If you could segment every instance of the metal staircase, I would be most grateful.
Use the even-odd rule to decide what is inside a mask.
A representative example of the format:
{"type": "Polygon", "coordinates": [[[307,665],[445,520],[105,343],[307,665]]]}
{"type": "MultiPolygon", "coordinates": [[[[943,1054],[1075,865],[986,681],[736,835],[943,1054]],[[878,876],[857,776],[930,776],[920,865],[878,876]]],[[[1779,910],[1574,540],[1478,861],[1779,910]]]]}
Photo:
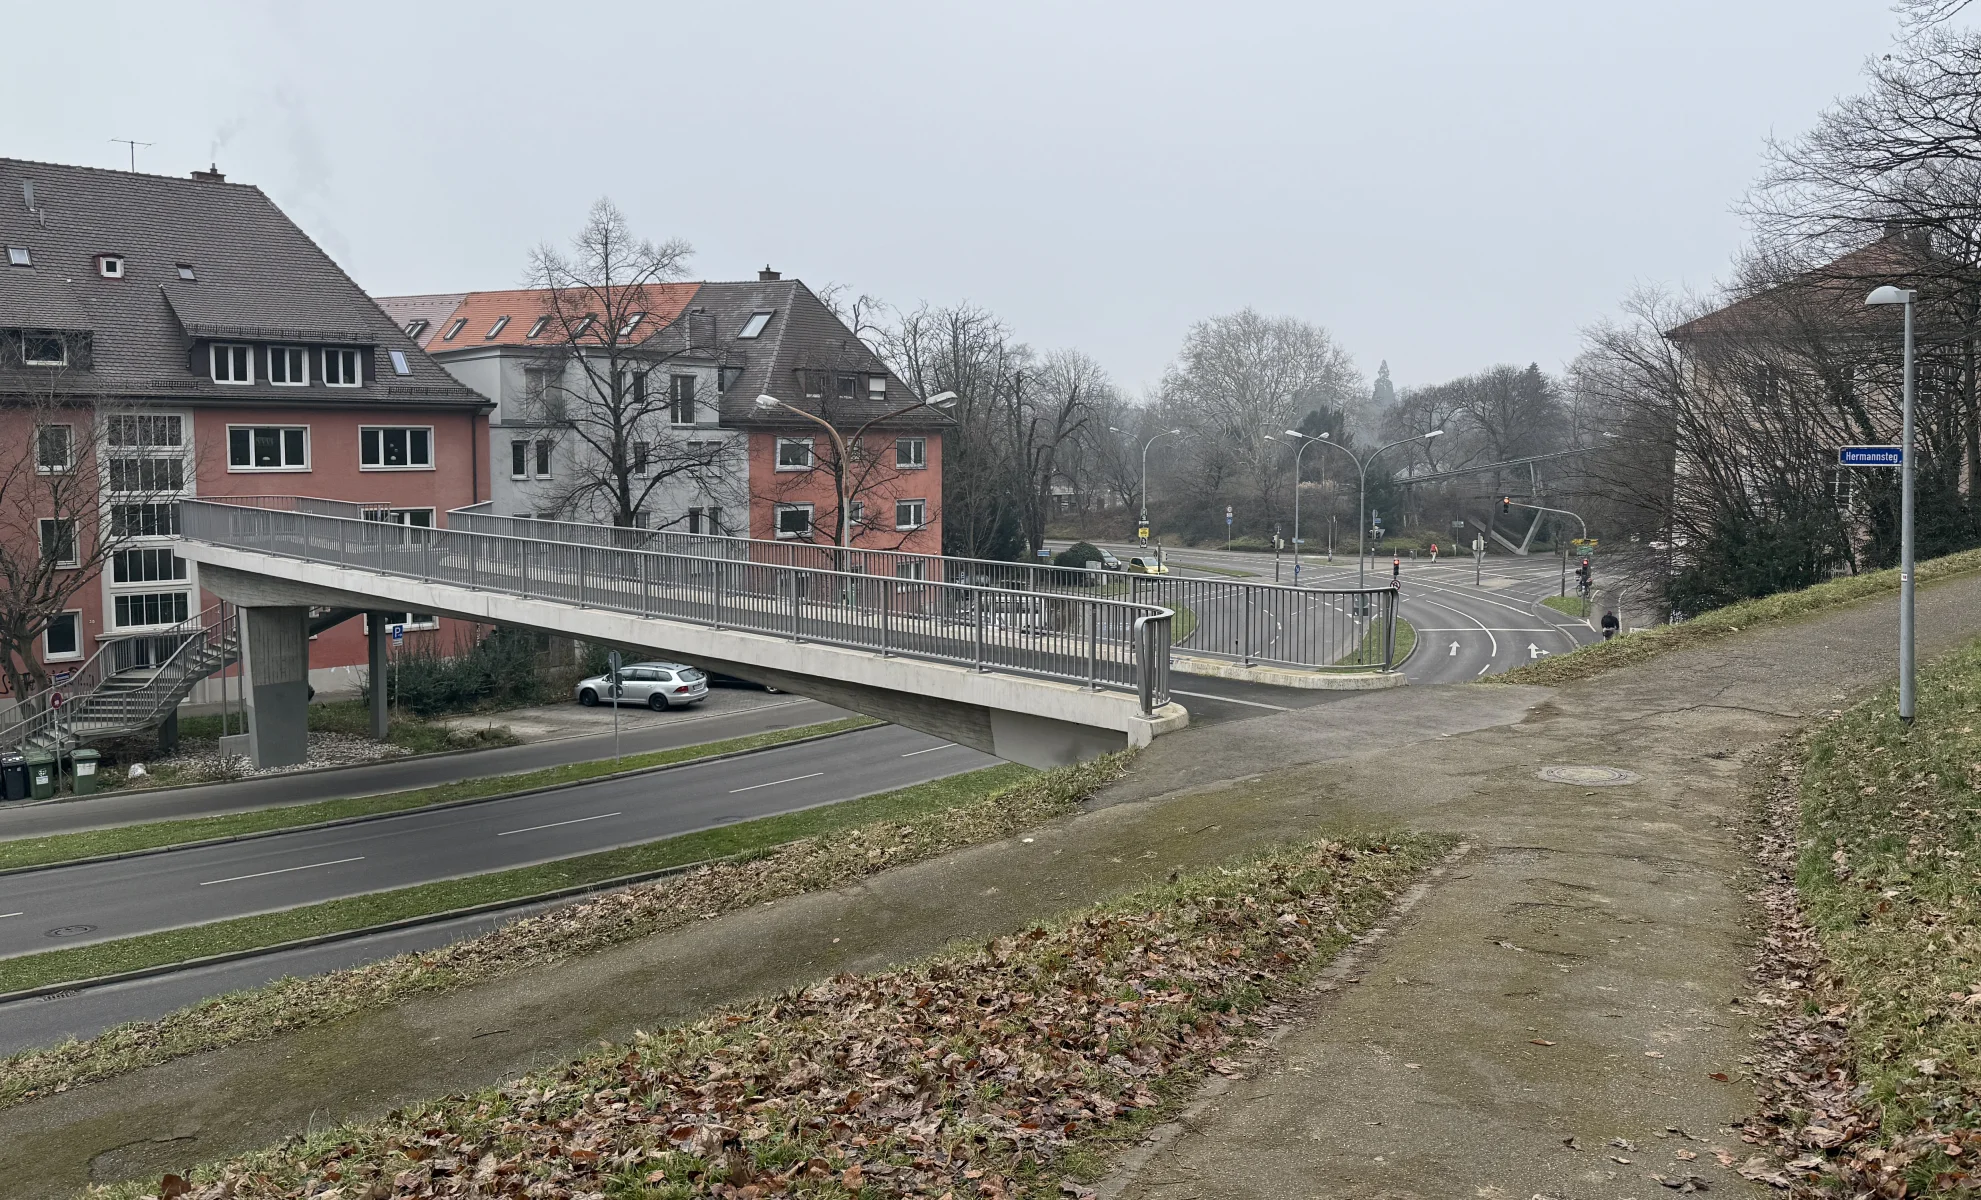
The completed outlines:
{"type": "Polygon", "coordinates": [[[21,702],[16,711],[25,715],[0,732],[0,747],[22,752],[42,750],[58,753],[95,742],[146,732],[164,722],[199,682],[236,660],[238,653],[238,623],[234,605],[216,604],[192,619],[164,630],[109,641],[65,680],[21,702]]]}

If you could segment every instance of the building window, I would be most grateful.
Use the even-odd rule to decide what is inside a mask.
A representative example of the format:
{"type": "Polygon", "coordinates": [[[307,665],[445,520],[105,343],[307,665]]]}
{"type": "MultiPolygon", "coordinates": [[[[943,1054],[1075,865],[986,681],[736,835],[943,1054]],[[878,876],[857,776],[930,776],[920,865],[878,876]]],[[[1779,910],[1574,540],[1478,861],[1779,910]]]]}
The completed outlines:
{"type": "Polygon", "coordinates": [[[272,346],[268,350],[268,379],[271,384],[286,386],[302,386],[309,382],[307,351],[301,347],[272,346]]]}
{"type": "Polygon", "coordinates": [[[176,415],[120,415],[110,416],[106,423],[106,439],[109,446],[116,449],[176,449],[182,445],[183,431],[183,419],[176,415]]]}
{"type": "Polygon", "coordinates": [[[112,582],[119,584],[185,580],[187,576],[186,561],[165,548],[143,548],[117,551],[113,556],[112,568],[113,572],[112,582]]]}
{"type": "Polygon", "coordinates": [[[110,458],[108,471],[110,491],[120,493],[140,493],[176,492],[184,489],[184,462],[182,458],[146,457],[110,458]]]}
{"type": "Polygon", "coordinates": [[[640,441],[632,444],[631,469],[634,476],[643,477],[648,475],[651,464],[651,443],[640,441]]]}
{"type": "Polygon", "coordinates": [[[188,619],[188,594],[184,591],[173,592],[118,595],[114,597],[113,618],[114,625],[120,628],[177,624],[188,619]]]}
{"type": "Polygon", "coordinates": [[[778,505],[774,512],[775,536],[780,539],[791,538],[807,538],[811,536],[812,530],[813,505],[806,503],[778,505]]]}
{"type": "Polygon", "coordinates": [[[73,467],[73,444],[72,427],[65,424],[39,426],[36,430],[36,463],[38,473],[60,473],[73,467]]]}
{"type": "Polygon", "coordinates": [[[39,534],[43,561],[57,567],[75,567],[79,564],[76,522],[72,519],[63,518],[53,519],[39,519],[39,534]]]}
{"type": "Polygon", "coordinates": [[[895,575],[899,578],[905,580],[921,581],[927,579],[926,564],[922,559],[907,559],[898,562],[895,569],[895,575]]]}
{"type": "Polygon", "coordinates": [[[718,394],[726,394],[743,373],[743,368],[730,366],[718,367],[717,376],[718,394]]]}
{"type": "Polygon", "coordinates": [[[864,502],[856,500],[849,502],[848,510],[848,519],[850,524],[862,524],[865,520],[864,502]]]}
{"type": "Polygon", "coordinates": [[[77,660],[83,656],[80,634],[81,613],[77,611],[65,611],[51,619],[44,632],[44,661],[77,660]]]}
{"type": "Polygon", "coordinates": [[[813,466],[812,438],[778,438],[776,445],[776,471],[793,471],[810,470],[813,466]]]}
{"type": "Polygon", "coordinates": [[[914,530],[922,528],[925,523],[925,499],[900,499],[895,502],[895,521],[897,530],[914,530]]]}
{"type": "Polygon", "coordinates": [[[536,477],[543,479],[552,478],[552,469],[554,442],[546,439],[536,441],[535,446],[535,459],[536,477]]]}
{"type": "Polygon", "coordinates": [[[737,335],[739,339],[747,340],[759,338],[774,314],[774,310],[753,312],[737,335]]]}
{"type": "Polygon", "coordinates": [[[385,523],[420,528],[434,528],[434,508],[409,508],[407,509],[388,509],[370,510],[365,513],[365,519],[385,523]]]}
{"type": "Polygon", "coordinates": [[[110,522],[113,538],[171,536],[179,534],[178,507],[176,503],[119,503],[110,505],[110,522]]]}
{"type": "Polygon", "coordinates": [[[691,375],[672,375],[670,379],[670,419],[674,425],[694,425],[697,421],[695,390],[695,377],[691,375]]]}
{"type": "Polygon", "coordinates": [[[551,319],[548,315],[537,317],[525,335],[527,339],[537,339],[551,319]]]}
{"type": "Polygon", "coordinates": [[[291,427],[244,427],[230,426],[228,430],[229,471],[308,471],[308,430],[307,426],[291,427]]]}
{"type": "Polygon", "coordinates": [[[452,341],[462,331],[467,323],[467,318],[463,317],[455,320],[448,330],[443,336],[442,341],[452,341]]]}
{"type": "Polygon", "coordinates": [[[525,479],[528,475],[528,464],[529,442],[525,440],[512,440],[511,445],[511,468],[510,475],[512,479],[525,479]]]}
{"type": "Polygon", "coordinates": [[[190,281],[196,281],[197,275],[193,264],[187,263],[177,263],[176,272],[180,279],[190,281]]]}
{"type": "Polygon", "coordinates": [[[32,258],[29,248],[20,246],[9,246],[7,249],[9,265],[17,267],[33,267],[32,258]]]}
{"type": "Polygon", "coordinates": [[[25,334],[22,340],[24,364],[34,366],[64,366],[68,365],[67,342],[62,336],[53,334],[25,334]]]}
{"type": "Polygon", "coordinates": [[[406,324],[404,331],[407,336],[416,340],[425,332],[429,325],[428,321],[424,319],[413,319],[406,324]]]}
{"type": "Polygon", "coordinates": [[[699,506],[688,509],[688,533],[698,535],[711,535],[718,536],[722,534],[721,511],[719,506],[699,506]]]}
{"type": "Polygon", "coordinates": [[[881,401],[885,400],[887,389],[886,375],[870,375],[868,379],[868,395],[870,400],[881,401]]]}
{"type": "MultiPolygon", "coordinates": [[[[438,617],[433,613],[389,612],[381,614],[383,618],[382,627],[389,632],[394,626],[401,626],[406,631],[432,630],[438,628],[438,617]]],[[[366,632],[370,630],[370,613],[366,617],[366,632]]]]}
{"type": "Polygon", "coordinates": [[[506,327],[510,320],[509,315],[502,315],[495,320],[484,336],[485,340],[491,340],[499,336],[506,327]]]}
{"type": "Polygon", "coordinates": [[[839,375],[837,379],[837,394],[839,398],[848,400],[856,398],[858,387],[858,378],[853,375],[839,375]]]}
{"type": "Polygon", "coordinates": [[[361,427],[360,432],[360,469],[429,469],[433,467],[431,427],[361,427]]]}
{"type": "Polygon", "coordinates": [[[395,374],[401,376],[408,376],[412,374],[412,369],[404,351],[397,349],[389,349],[388,354],[395,374]]]}
{"type": "Polygon", "coordinates": [[[324,381],[326,385],[338,387],[356,387],[362,383],[361,365],[359,353],[356,349],[339,349],[327,348],[323,351],[324,361],[324,381]]]}
{"type": "Polygon", "coordinates": [[[620,330],[618,336],[623,339],[630,336],[647,314],[643,312],[636,312],[629,317],[620,330]]]}
{"type": "Polygon", "coordinates": [[[926,468],[926,439],[921,437],[896,438],[896,468],[901,470],[922,469],[926,468]]]}
{"type": "Polygon", "coordinates": [[[252,347],[240,344],[215,343],[210,346],[211,364],[211,376],[214,382],[229,384],[251,384],[254,380],[252,347]]]}

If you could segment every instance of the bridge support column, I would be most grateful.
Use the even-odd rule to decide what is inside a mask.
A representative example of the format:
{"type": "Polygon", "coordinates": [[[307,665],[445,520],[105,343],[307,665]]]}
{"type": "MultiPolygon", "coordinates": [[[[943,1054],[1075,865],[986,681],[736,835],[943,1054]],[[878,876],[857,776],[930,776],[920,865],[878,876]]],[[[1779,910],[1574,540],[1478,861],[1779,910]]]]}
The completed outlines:
{"type": "Polygon", "coordinates": [[[366,617],[368,628],[368,660],[370,735],[374,741],[385,742],[389,733],[389,693],[388,631],[383,612],[367,612],[366,617]]]}
{"type": "Polygon", "coordinates": [[[308,706],[308,607],[244,607],[240,608],[243,682],[250,759],[257,768],[295,765],[306,761],[308,706]]]}

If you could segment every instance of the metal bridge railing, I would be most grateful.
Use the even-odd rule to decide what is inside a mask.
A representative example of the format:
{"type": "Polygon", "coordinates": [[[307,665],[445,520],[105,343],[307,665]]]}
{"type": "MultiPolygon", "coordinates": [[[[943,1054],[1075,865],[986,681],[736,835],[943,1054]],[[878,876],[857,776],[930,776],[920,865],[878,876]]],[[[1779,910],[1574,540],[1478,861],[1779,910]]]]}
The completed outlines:
{"type": "Polygon", "coordinates": [[[815,566],[504,535],[455,527],[435,529],[281,507],[181,500],[181,537],[195,541],[585,607],[824,644],[1137,693],[1144,713],[1168,703],[1172,611],[1158,602],[1069,592],[1038,592],[815,566]]]}
{"type": "Polygon", "coordinates": [[[1394,669],[1395,590],[1391,587],[1321,590],[1235,580],[1090,571],[1038,563],[1012,562],[852,548],[792,540],[765,540],[496,515],[486,503],[448,512],[448,528],[548,542],[685,555],[700,559],[781,566],[886,578],[972,585],[1000,590],[1120,599],[1136,604],[1156,604],[1178,612],[1175,648],[1187,653],[1240,661],[1326,670],[1394,669]]]}

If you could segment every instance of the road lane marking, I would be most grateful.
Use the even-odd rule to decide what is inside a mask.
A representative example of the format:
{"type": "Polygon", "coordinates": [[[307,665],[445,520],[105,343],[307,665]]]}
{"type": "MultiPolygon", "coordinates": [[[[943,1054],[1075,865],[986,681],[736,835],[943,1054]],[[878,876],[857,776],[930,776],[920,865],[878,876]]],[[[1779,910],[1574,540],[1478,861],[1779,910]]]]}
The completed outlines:
{"type": "Polygon", "coordinates": [[[0,914],[0,919],[5,919],[24,915],[24,912],[14,912],[8,913],[0,914]]]}
{"type": "Polygon", "coordinates": [[[946,744],[902,754],[901,757],[911,757],[932,752],[955,748],[959,748],[954,744],[946,744]]]}
{"type": "Polygon", "coordinates": [[[355,856],[347,858],[267,871],[203,882],[198,886],[206,886],[263,877],[333,865],[362,861],[364,856],[355,856]]]}
{"type": "Polygon", "coordinates": [[[1477,631],[1487,632],[1490,644],[1490,657],[1496,659],[1499,652],[1498,648],[1497,639],[1492,629],[1485,626],[1470,614],[1441,603],[1420,598],[1420,603],[1438,608],[1473,621],[1477,631]]]}
{"type": "Polygon", "coordinates": [[[621,811],[601,814],[507,831],[502,831],[495,835],[499,837],[580,823],[622,815],[621,811]]]}
{"type": "Polygon", "coordinates": [[[758,784],[736,789],[731,789],[729,794],[736,794],[766,787],[801,781],[822,776],[825,772],[816,772],[811,774],[758,784]]]}
{"type": "Polygon", "coordinates": [[[1495,664],[1491,661],[1489,661],[1474,675],[1483,675],[1495,664]]]}
{"type": "MultiPolygon", "coordinates": [[[[1418,633],[1466,633],[1479,631],[1480,628],[1484,628],[1489,632],[1538,633],[1559,632],[1555,629],[1541,627],[1527,628],[1491,627],[1460,627],[1434,628],[1418,627],[1418,633]]],[[[1426,600],[1424,603],[1437,603],[1426,600]]]]}
{"type": "Polygon", "coordinates": [[[1171,688],[1170,694],[1206,699],[1284,712],[1292,710],[1286,707],[1268,703],[1203,693],[1197,693],[1171,688]]]}

